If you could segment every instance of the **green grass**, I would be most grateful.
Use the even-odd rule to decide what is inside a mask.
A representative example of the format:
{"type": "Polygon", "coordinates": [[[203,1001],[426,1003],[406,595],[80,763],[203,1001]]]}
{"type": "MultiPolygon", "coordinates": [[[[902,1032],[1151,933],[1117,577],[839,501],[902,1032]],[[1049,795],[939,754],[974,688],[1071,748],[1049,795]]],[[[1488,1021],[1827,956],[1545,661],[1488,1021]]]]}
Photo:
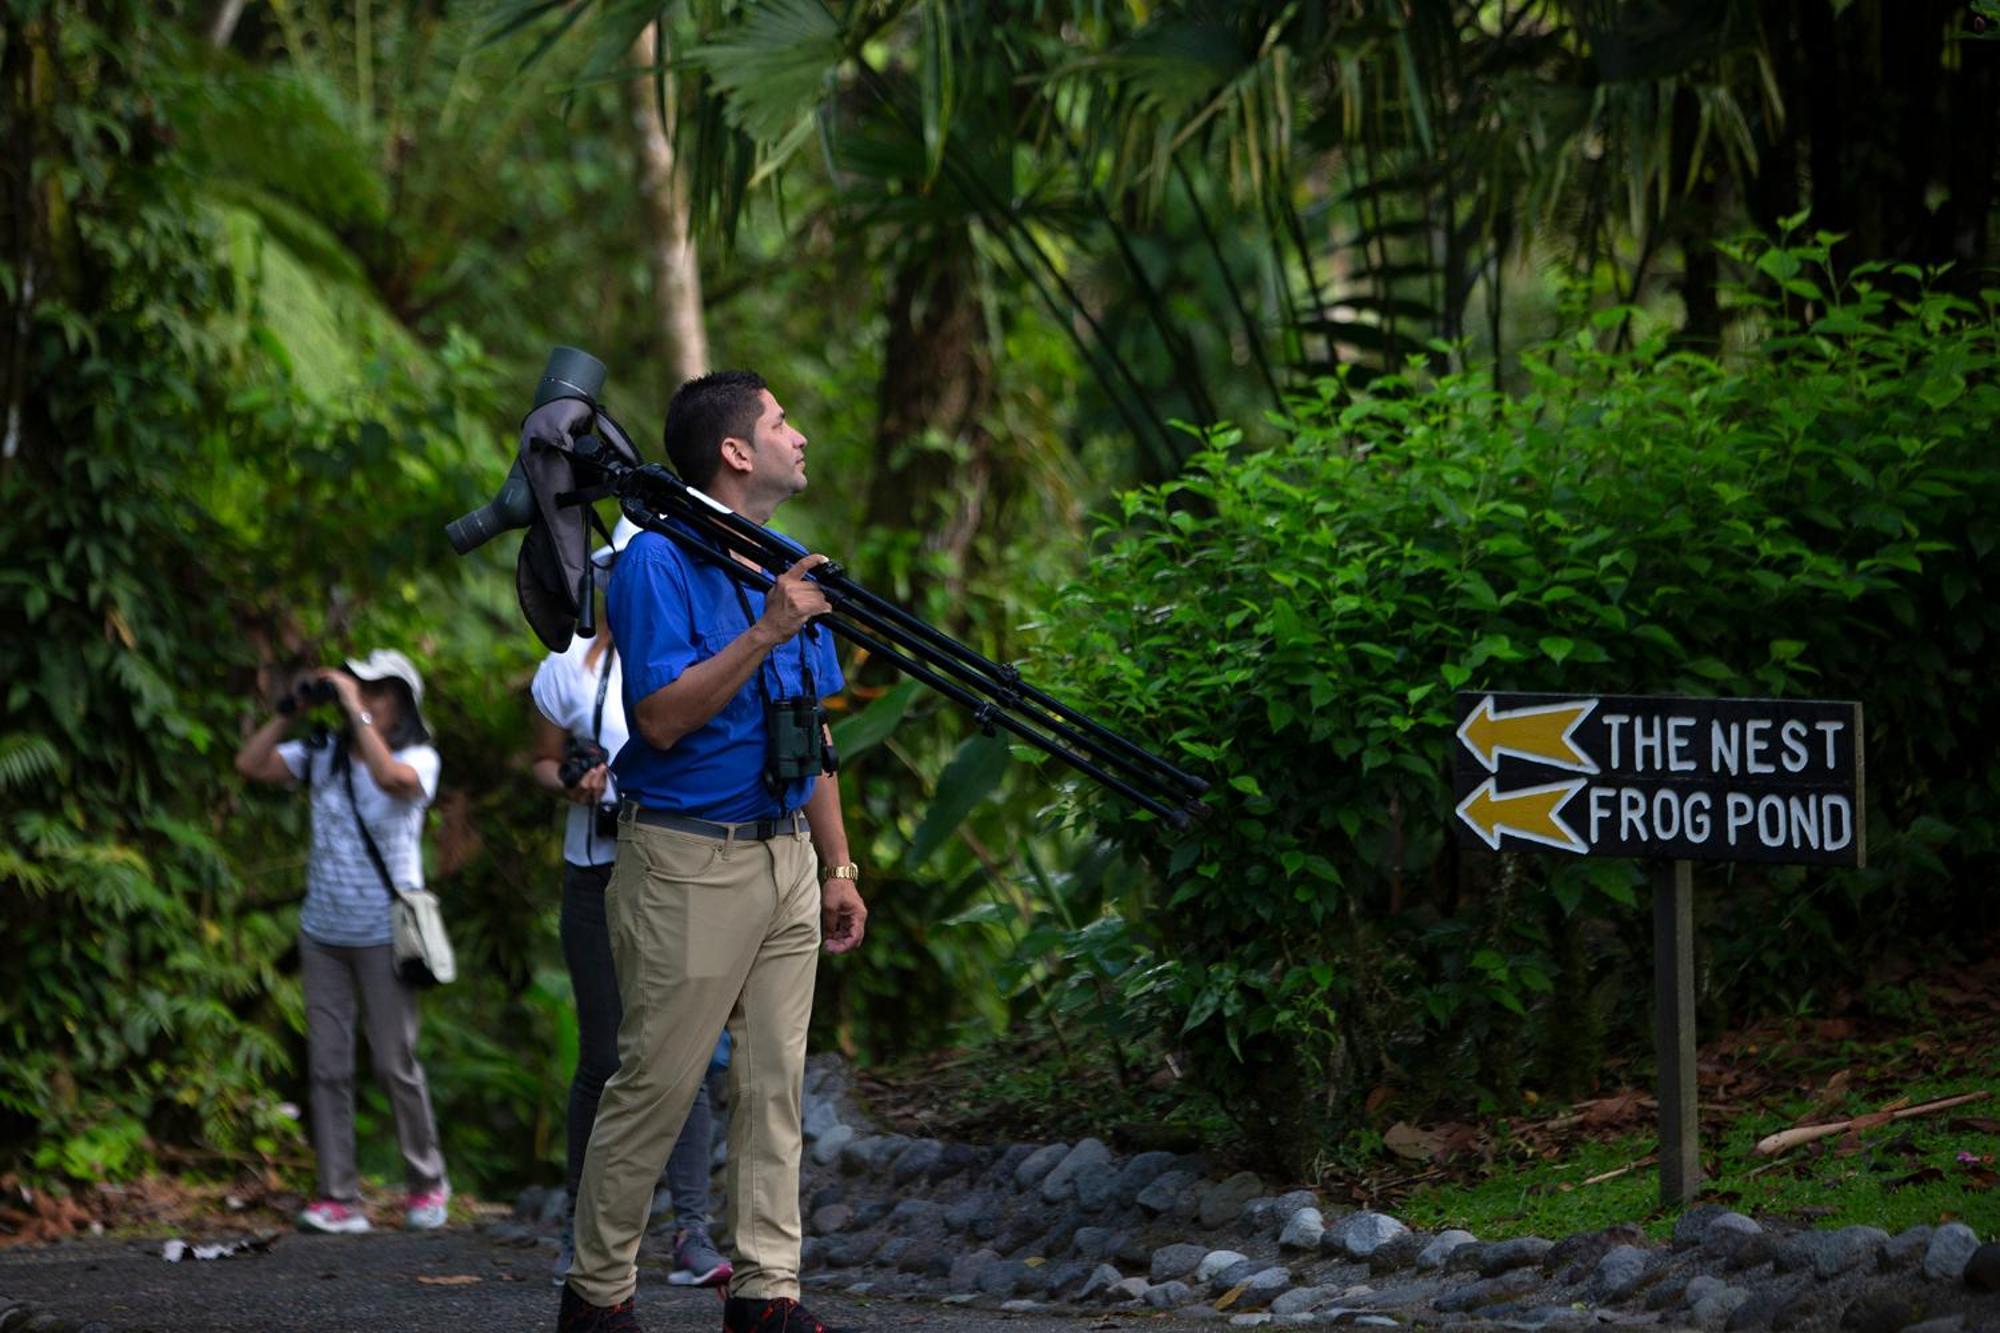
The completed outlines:
{"type": "MultiPolygon", "coordinates": [[[[1827,1228],[1865,1223],[1894,1233],[1915,1224],[1962,1220],[1987,1240],[2000,1238],[2000,1133],[1963,1124],[1967,1121],[2000,1122],[2000,1097],[1863,1131],[1856,1151],[1845,1151],[1838,1136],[1805,1145],[1773,1159],[1753,1156],[1751,1147],[1765,1135],[1788,1127],[1813,1104],[1800,1096],[1745,1114],[1719,1131],[1705,1130],[1701,1148],[1708,1176],[1695,1203],[1716,1202],[1753,1216],[1783,1217],[1827,1228]],[[1970,1165],[1958,1160],[1962,1152],[1984,1160],[1970,1165]]],[[[1660,1206],[1657,1166],[1641,1166],[1593,1185],[1586,1180],[1648,1158],[1658,1146],[1655,1136],[1642,1133],[1569,1145],[1554,1159],[1503,1152],[1488,1174],[1475,1182],[1420,1186],[1393,1209],[1402,1219],[1419,1228],[1463,1227],[1486,1239],[1531,1234],[1554,1238],[1619,1222],[1638,1221],[1652,1236],[1667,1236],[1681,1209],[1660,1206]]],[[[1978,1090],[2000,1090],[2000,1075],[1915,1080],[1901,1089],[1913,1105],[1978,1090]]],[[[1813,1123],[1855,1117],[1878,1108],[1884,1099],[1850,1094],[1812,1116],[1813,1123]]]]}

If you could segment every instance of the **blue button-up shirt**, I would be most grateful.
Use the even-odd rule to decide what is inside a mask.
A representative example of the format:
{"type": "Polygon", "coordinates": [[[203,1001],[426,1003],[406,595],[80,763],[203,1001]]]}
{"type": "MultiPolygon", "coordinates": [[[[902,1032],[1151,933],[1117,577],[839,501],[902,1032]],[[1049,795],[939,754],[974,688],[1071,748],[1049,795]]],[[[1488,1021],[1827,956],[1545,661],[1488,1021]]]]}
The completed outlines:
{"type": "Polygon", "coordinates": [[[729,574],[666,536],[647,530],[633,537],[616,562],[607,593],[607,618],[624,663],[623,696],[634,732],[611,765],[620,792],[645,807],[721,822],[741,822],[775,817],[801,807],[812,793],[815,777],[789,784],[783,794],[772,793],[765,780],[767,737],[764,700],[806,694],[808,664],[814,693],[826,698],[845,686],[829,629],[812,626],[777,647],[716,716],[663,751],[645,742],[636,727],[638,702],[675,681],[690,667],[719,653],[763,613],[763,592],[738,585],[729,574]]]}

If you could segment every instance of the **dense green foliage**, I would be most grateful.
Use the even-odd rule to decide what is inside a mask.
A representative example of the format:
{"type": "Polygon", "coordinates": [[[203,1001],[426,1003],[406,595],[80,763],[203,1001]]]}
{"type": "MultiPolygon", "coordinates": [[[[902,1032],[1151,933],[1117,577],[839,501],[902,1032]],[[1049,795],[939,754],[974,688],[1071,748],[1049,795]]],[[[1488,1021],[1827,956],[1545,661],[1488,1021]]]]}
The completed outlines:
{"type": "Polygon", "coordinates": [[[1354,394],[1336,380],[1294,409],[1285,448],[1248,452],[1222,431],[1179,481],[1129,494],[1089,576],[1067,592],[1057,641],[1071,686],[1218,775],[1215,817],[1182,835],[1131,819],[1121,838],[1148,857],[1159,885],[1126,928],[1148,947],[1123,975],[1127,998],[1174,1027],[1211,1080],[1243,1079],[1245,1129],[1300,1166],[1352,1126],[1360,1097],[1384,1080],[1417,1100],[1473,1082],[1506,1103],[1523,1081],[1573,1088],[1598,1070],[1605,1022],[1626,1019],[1649,954],[1636,865],[1462,853],[1448,837],[1454,689],[1851,697],[1867,707],[1870,869],[1830,875],[1751,867],[1703,871],[1704,990],[1731,1010],[1799,997],[1863,960],[1841,946],[1859,932],[1916,947],[1991,919],[2000,714],[1980,682],[1996,637],[2000,488],[1988,433],[2000,400],[2000,321],[1983,309],[1864,265],[1835,288],[1824,239],[1746,254],[1775,284],[1744,311],[1760,335],[1720,360],[1675,350],[1663,331],[1622,352],[1597,351],[1587,333],[1528,353],[1529,392],[1498,394],[1487,375],[1409,372],[1354,394]]]}
{"type": "MultiPolygon", "coordinates": [[[[1134,1087],[1180,1046],[1208,1091],[1250,1082],[1289,1114],[1285,1156],[1336,1146],[1349,1101],[1380,1077],[1419,1102],[1587,1080],[1639,1003],[1618,970],[1644,950],[1628,872],[1465,860],[1443,842],[1438,716],[1458,683],[1855,695],[1870,706],[1875,870],[1859,876],[1738,875],[1706,941],[1715,1008],[1805,1007],[1855,921],[1914,940],[1944,915],[1990,912],[1956,887],[1991,858],[1990,718],[1964,679],[1987,636],[1990,484],[1974,435],[1993,396],[1986,316],[1855,264],[1958,259],[1939,287],[1966,299],[1990,250],[1996,63],[1939,0],[1867,78],[1908,100],[1902,118],[1843,119],[1794,37],[1848,60],[1877,41],[1859,6],[1825,24],[1803,4],[1676,12],[1363,0],[1344,6],[769,0],[331,0],[306,6],[20,0],[0,24],[0,971],[0,1169],[82,1177],[140,1171],[175,1149],[295,1166],[302,1044],[293,945],[303,866],[300,802],[236,780],[229,755],[290,669],[393,643],[421,660],[445,768],[429,844],[466,980],[426,1001],[425,1051],[456,1181],[474,1191],[554,1174],[574,1035],[554,925],[558,807],[522,776],[533,643],[513,610],[510,542],[456,561],[440,530],[499,481],[524,393],[549,343],[585,345],[611,365],[613,405],[644,442],[675,375],[635,121],[644,103],[670,109],[697,231],[711,363],[759,366],[814,441],[816,479],[784,524],[994,658],[1037,638],[1086,702],[1221,777],[1218,817],[1190,842],[1118,819],[1047,818],[1061,774],[1027,763],[876,663],[854,662],[840,716],[846,806],[874,912],[867,951],[823,968],[814,1042],[878,1058],[1043,1019],[1134,1087]],[[1729,254],[1713,238],[1810,204],[1844,241],[1837,310],[1809,253],[1729,254]],[[1185,478],[1128,499],[1091,548],[1085,515],[1136,480],[1170,478],[1206,444],[1185,478]],[[1728,276],[1757,275],[1790,306],[1716,301],[1728,276]],[[671,66],[634,70],[633,38],[664,23],[671,66]],[[1376,381],[1432,334],[1435,365],[1376,381]],[[1098,561],[1052,618],[1051,591],[1098,561]]],[[[362,1079],[364,1165],[393,1174],[381,1098],[362,1079]]]]}

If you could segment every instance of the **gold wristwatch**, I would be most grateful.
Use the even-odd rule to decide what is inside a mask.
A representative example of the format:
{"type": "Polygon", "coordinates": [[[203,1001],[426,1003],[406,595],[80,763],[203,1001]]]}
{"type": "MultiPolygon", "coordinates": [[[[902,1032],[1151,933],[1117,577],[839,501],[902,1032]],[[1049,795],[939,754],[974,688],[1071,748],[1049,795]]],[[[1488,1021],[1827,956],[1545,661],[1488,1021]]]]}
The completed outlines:
{"type": "Polygon", "coordinates": [[[853,881],[858,881],[859,875],[859,865],[852,861],[828,867],[826,878],[853,881]]]}

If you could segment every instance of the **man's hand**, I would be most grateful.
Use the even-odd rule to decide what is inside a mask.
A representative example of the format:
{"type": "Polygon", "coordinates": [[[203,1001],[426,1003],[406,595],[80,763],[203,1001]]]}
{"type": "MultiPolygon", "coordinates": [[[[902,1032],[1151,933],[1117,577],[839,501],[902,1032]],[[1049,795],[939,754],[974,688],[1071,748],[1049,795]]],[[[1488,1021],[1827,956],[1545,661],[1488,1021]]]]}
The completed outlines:
{"type": "Polygon", "coordinates": [[[584,773],[575,784],[565,789],[565,797],[575,804],[588,806],[601,804],[607,785],[608,767],[602,763],[584,773]]]}
{"type": "Polygon", "coordinates": [[[825,594],[818,584],[807,577],[807,572],[829,560],[824,554],[808,554],[776,579],[766,595],[766,602],[759,622],[777,643],[789,640],[814,616],[826,613],[832,608],[825,594]]]}
{"type": "Polygon", "coordinates": [[[867,909],[853,881],[845,879],[829,879],[823,884],[822,930],[824,948],[830,953],[839,954],[851,951],[861,943],[865,932],[867,909]]]}

